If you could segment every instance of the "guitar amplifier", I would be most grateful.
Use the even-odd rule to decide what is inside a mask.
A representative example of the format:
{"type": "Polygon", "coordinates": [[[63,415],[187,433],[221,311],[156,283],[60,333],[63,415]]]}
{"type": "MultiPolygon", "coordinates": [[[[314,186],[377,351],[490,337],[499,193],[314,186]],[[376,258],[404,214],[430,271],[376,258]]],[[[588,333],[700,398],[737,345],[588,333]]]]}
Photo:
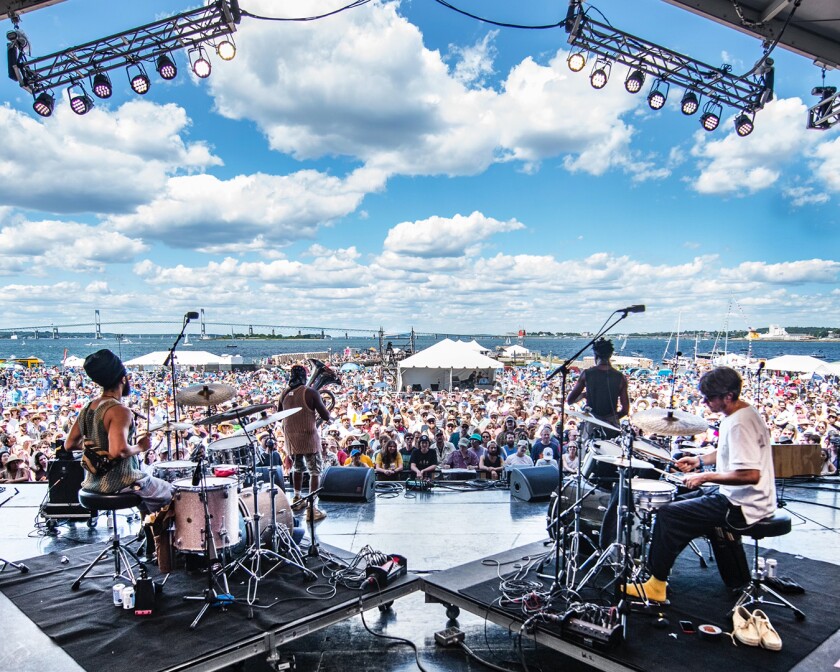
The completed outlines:
{"type": "Polygon", "coordinates": [[[80,460],[60,460],[54,459],[49,461],[47,472],[49,488],[47,501],[41,508],[41,515],[46,519],[90,519],[97,516],[97,512],[88,510],[80,505],[78,498],[78,494],[84,479],[84,473],[80,460]]]}

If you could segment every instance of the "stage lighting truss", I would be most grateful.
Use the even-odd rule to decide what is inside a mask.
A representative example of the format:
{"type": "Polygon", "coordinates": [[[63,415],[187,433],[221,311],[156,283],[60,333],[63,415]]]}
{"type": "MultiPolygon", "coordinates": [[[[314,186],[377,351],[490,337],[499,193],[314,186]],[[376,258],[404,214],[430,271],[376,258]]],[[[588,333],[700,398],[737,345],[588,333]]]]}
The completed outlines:
{"type": "MultiPolygon", "coordinates": [[[[28,55],[28,49],[21,47],[22,40],[10,41],[8,52],[9,76],[17,81],[21,87],[36,96],[42,92],[92,79],[98,74],[144,62],[158,63],[161,56],[166,55],[175,70],[170,55],[176,50],[197,48],[204,44],[221,45],[226,41],[233,45],[232,39],[225,39],[235,31],[240,18],[237,0],[217,0],[205,6],[114,35],[46,56],[33,58],[28,55]]],[[[224,53],[232,58],[233,51],[226,47],[224,53]]]]}
{"type": "Polygon", "coordinates": [[[826,130],[840,123],[840,97],[835,86],[820,86],[812,89],[812,95],[819,96],[822,100],[808,110],[808,119],[807,126],[809,129],[826,130]]]}
{"type": "Polygon", "coordinates": [[[600,61],[624,65],[630,70],[624,83],[628,90],[634,93],[640,89],[645,75],[655,78],[659,82],[674,85],[694,94],[698,99],[703,96],[719,105],[751,113],[761,109],[773,96],[774,71],[772,58],[763,57],[749,74],[741,76],[733,74],[730,66],[714,67],[592,19],[583,9],[581,0],[570,0],[565,27],[569,35],[568,42],[576,52],[595,54],[600,61]]]}

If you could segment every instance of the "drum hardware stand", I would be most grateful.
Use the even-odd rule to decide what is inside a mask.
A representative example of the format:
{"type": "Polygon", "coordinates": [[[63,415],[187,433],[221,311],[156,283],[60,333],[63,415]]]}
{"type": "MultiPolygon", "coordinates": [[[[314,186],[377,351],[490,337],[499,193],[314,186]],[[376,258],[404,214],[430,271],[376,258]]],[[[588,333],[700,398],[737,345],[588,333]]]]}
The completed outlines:
{"type": "MultiPolygon", "coordinates": [[[[198,312],[190,311],[185,314],[182,327],[165,360],[162,366],[169,366],[171,374],[171,386],[173,410],[173,422],[177,423],[178,419],[176,393],[176,371],[175,350],[183,337],[187,326],[191,320],[200,318],[198,312]]],[[[178,444],[178,437],[176,433],[175,438],[175,448],[177,454],[178,444]]]]}
{"type": "MultiPolygon", "coordinates": [[[[562,463],[566,416],[565,409],[566,404],[568,376],[571,364],[586,350],[628,316],[629,312],[640,312],[644,310],[644,306],[632,306],[625,309],[614,311],[590,340],[576,353],[567,359],[546,377],[546,382],[561,373],[561,393],[560,418],[561,430],[560,453],[558,461],[558,496],[562,494],[563,482],[562,463]],[[619,315],[616,319],[609,323],[615,315],[619,315]]],[[[552,585],[552,591],[561,587],[561,578],[565,578],[567,587],[574,583],[574,576],[569,577],[566,562],[569,551],[565,528],[561,523],[561,518],[558,514],[555,529],[555,555],[554,560],[555,568],[554,581],[552,585]]],[[[579,511],[576,512],[575,533],[579,532],[579,511]]],[[[578,481],[580,489],[580,468],[578,481]]]]}
{"type": "MultiPolygon", "coordinates": [[[[204,531],[204,549],[208,559],[207,575],[208,584],[201,595],[191,596],[184,596],[184,600],[194,600],[204,602],[196,617],[190,625],[190,629],[195,629],[209,607],[214,605],[224,609],[235,601],[229,590],[228,581],[225,572],[226,567],[220,562],[211,525],[206,485],[206,476],[203,455],[199,455],[199,459],[195,474],[199,477],[201,487],[199,495],[204,507],[205,520],[204,531]],[[220,593],[218,588],[223,589],[220,593]]],[[[227,536],[226,530],[223,526],[220,530],[220,536],[227,536]]]]}
{"type": "MultiPolygon", "coordinates": [[[[25,564],[9,561],[3,558],[0,558],[0,574],[5,570],[7,566],[11,566],[17,569],[22,573],[28,573],[29,569],[25,564]]],[[[15,492],[0,503],[0,507],[1,507],[13,498],[19,494],[19,490],[15,488],[15,492]]],[[[6,488],[4,487],[0,487],[0,493],[5,492],[6,488]]]]}
{"type": "Polygon", "coordinates": [[[261,514],[259,510],[259,485],[256,478],[257,446],[251,434],[246,429],[244,435],[248,437],[250,465],[253,479],[252,484],[254,506],[253,521],[253,538],[252,543],[240,558],[229,565],[232,573],[241,568],[248,576],[247,603],[251,608],[257,600],[257,592],[261,581],[282,564],[289,564],[300,569],[306,580],[317,580],[317,575],[305,566],[302,555],[288,532],[273,519],[276,514],[273,492],[271,496],[272,534],[271,549],[262,548],[262,535],[260,527],[261,514]],[[279,552],[277,543],[278,537],[287,551],[288,558],[279,552]],[[266,571],[262,571],[262,561],[264,557],[273,564],[266,571]]]}
{"type": "Polygon", "coordinates": [[[307,508],[309,519],[310,541],[310,545],[307,553],[307,557],[320,557],[320,551],[315,534],[315,521],[314,517],[315,503],[315,497],[323,490],[323,486],[314,491],[309,493],[304,497],[301,498],[307,502],[307,508]]]}

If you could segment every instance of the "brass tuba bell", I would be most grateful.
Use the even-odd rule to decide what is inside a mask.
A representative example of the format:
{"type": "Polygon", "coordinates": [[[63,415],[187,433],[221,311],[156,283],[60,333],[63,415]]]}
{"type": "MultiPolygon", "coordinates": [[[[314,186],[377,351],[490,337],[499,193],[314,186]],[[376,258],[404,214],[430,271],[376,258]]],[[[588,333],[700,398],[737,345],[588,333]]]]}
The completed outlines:
{"type": "Polygon", "coordinates": [[[329,412],[334,408],[336,401],[335,395],[329,390],[322,389],[331,384],[341,385],[341,379],[339,375],[325,363],[315,358],[309,358],[308,361],[312,367],[312,371],[307,382],[307,386],[317,390],[329,412]]]}

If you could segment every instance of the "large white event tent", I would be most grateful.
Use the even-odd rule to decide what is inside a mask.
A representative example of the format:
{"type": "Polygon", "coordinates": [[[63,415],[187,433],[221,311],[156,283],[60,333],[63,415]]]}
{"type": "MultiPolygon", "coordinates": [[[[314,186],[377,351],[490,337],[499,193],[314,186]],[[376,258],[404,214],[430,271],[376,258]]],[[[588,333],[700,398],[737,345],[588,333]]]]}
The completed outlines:
{"type": "Polygon", "coordinates": [[[795,373],[814,373],[827,366],[827,363],[817,358],[803,355],[785,355],[766,360],[765,367],[768,371],[775,371],[795,373]]]}
{"type": "Polygon", "coordinates": [[[466,343],[453,341],[447,338],[399,362],[398,389],[415,389],[450,390],[464,385],[471,377],[477,387],[491,387],[494,383],[496,370],[503,368],[501,363],[476,351],[466,343]]]}
{"type": "MultiPolygon", "coordinates": [[[[175,356],[176,365],[189,367],[228,364],[231,364],[231,358],[225,358],[206,351],[198,350],[194,351],[190,350],[176,351],[175,356]]],[[[162,367],[169,353],[168,351],[155,351],[125,362],[125,366],[138,367],[162,367]]]]}

